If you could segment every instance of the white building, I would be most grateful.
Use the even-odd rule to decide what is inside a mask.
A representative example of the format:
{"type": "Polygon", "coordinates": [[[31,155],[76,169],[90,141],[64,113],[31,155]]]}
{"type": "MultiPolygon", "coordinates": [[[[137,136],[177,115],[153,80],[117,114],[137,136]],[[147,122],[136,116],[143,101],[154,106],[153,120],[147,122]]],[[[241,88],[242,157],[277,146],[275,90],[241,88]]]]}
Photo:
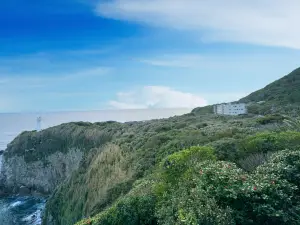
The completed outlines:
{"type": "Polygon", "coordinates": [[[227,104],[222,104],[214,105],[214,112],[215,114],[230,115],[234,115],[247,114],[247,108],[245,103],[240,103],[232,104],[234,103],[229,103],[227,104]]]}

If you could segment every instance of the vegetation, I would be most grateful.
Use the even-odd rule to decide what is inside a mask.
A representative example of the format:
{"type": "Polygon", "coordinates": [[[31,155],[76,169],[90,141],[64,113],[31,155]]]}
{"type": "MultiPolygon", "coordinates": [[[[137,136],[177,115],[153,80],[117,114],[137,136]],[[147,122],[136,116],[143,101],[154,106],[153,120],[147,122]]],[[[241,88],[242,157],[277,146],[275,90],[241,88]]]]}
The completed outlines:
{"type": "Polygon", "coordinates": [[[250,115],[234,116],[212,115],[212,106],[194,109],[191,113],[166,119],[141,122],[118,123],[112,121],[104,123],[74,123],[64,124],[39,132],[25,132],[18,136],[8,147],[5,157],[24,156],[27,162],[42,160],[46,162],[47,156],[58,151],[65,152],[72,148],[77,148],[84,152],[84,157],[78,170],[73,173],[71,177],[58,187],[48,201],[44,216],[44,222],[51,220],[58,225],[88,224],[99,225],[154,225],[158,224],[167,225],[194,225],[261,224],[300,224],[299,211],[300,184],[298,179],[300,175],[300,132],[299,120],[281,113],[297,111],[299,102],[296,97],[300,89],[300,69],[241,100],[248,103],[250,115]],[[286,85],[292,85],[292,88],[286,89],[286,85]],[[264,115],[259,117],[251,113],[264,115]]]}
{"type": "MultiPolygon", "coordinates": [[[[211,164],[211,171],[227,164],[236,169],[231,173],[242,174],[246,176],[262,164],[266,163],[273,153],[285,149],[296,149],[300,142],[300,133],[287,130],[285,123],[277,123],[273,130],[266,124],[258,124],[256,117],[234,117],[192,113],[164,120],[157,120],[149,122],[140,122],[120,124],[106,124],[105,130],[110,130],[114,135],[111,141],[88,150],[79,170],[75,172],[69,181],[61,185],[49,200],[47,206],[44,219],[46,221],[49,215],[53,216],[57,224],[73,224],[86,217],[90,217],[89,221],[85,220],[79,223],[104,224],[122,224],[121,220],[132,221],[127,224],[194,224],[179,222],[187,220],[183,218],[198,218],[200,212],[203,217],[200,224],[239,224],[236,220],[236,213],[240,213],[238,217],[245,217],[245,211],[240,212],[228,205],[224,208],[220,206],[220,201],[205,194],[199,192],[195,197],[203,199],[199,202],[184,202],[188,197],[180,194],[190,194],[190,188],[198,185],[190,181],[200,179],[198,171],[189,168],[208,168],[211,164]],[[149,183],[143,190],[136,187],[136,183],[149,183]],[[179,208],[174,208],[180,201],[183,205],[179,208]],[[283,132],[276,132],[279,127],[283,132]],[[148,209],[143,211],[143,204],[148,209]],[[143,218],[142,213],[148,214],[143,218]],[[146,222],[141,221],[147,218],[146,222]],[[192,206],[188,204],[197,204],[192,206]]],[[[91,124],[84,129],[96,129],[97,124],[91,124]]],[[[209,181],[197,180],[204,183],[209,181]]]]}
{"type": "Polygon", "coordinates": [[[266,124],[275,123],[280,123],[284,121],[285,117],[281,115],[276,114],[274,115],[270,114],[272,115],[267,115],[263,117],[257,119],[257,123],[264,125],[266,124]]]}
{"type": "Polygon", "coordinates": [[[113,137],[119,134],[118,128],[122,127],[122,124],[115,122],[96,123],[94,124],[81,122],[79,123],[74,123],[64,124],[44,130],[39,132],[35,131],[31,131],[23,132],[18,136],[8,145],[7,149],[4,153],[5,157],[20,156],[24,156],[25,162],[31,162],[39,160],[43,160],[48,156],[58,151],[65,152],[72,148],[76,148],[85,151],[97,146],[103,145],[113,139],[113,137]]]}
{"type": "Polygon", "coordinates": [[[289,74],[278,80],[255,92],[254,92],[248,96],[241,99],[242,100],[239,101],[248,103],[249,102],[256,102],[265,101],[275,103],[279,105],[285,106],[290,104],[299,103],[300,101],[300,89],[299,91],[300,83],[300,68],[297,68],[297,69],[293,71],[289,74]]]}
{"type": "Polygon", "coordinates": [[[282,78],[251,94],[239,100],[241,102],[248,103],[248,112],[251,113],[264,115],[269,114],[276,113],[287,114],[295,116],[299,114],[300,110],[300,74],[300,67],[282,78]]]}
{"type": "Polygon", "coordinates": [[[112,207],[93,217],[81,221],[77,225],[91,224],[96,225],[119,225],[124,224],[137,225],[162,224],[166,225],[177,224],[210,224],[214,225],[225,224],[299,224],[300,220],[299,182],[300,168],[300,150],[286,150],[280,151],[271,156],[270,160],[251,173],[246,172],[238,167],[233,163],[222,161],[216,161],[208,148],[192,148],[198,151],[184,150],[167,157],[161,164],[153,177],[142,181],[144,185],[133,187],[134,191],[115,203],[112,207]],[[173,167],[166,167],[164,163],[175,157],[173,167]],[[206,157],[194,159],[193,154],[197,157],[202,150],[206,157]]]}

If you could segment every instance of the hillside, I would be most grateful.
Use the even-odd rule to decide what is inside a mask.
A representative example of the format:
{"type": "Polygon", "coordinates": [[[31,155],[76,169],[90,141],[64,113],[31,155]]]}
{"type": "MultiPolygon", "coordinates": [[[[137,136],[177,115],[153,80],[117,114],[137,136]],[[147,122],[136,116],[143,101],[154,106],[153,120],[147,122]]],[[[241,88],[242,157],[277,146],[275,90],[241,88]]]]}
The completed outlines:
{"type": "MultiPolygon", "coordinates": [[[[203,110],[196,109],[193,113],[162,120],[156,120],[145,122],[121,123],[109,123],[104,126],[100,124],[86,124],[84,130],[88,130],[95,134],[103,128],[108,132],[117,134],[104,145],[97,144],[86,150],[85,155],[78,170],[74,172],[68,181],[59,186],[48,201],[43,224],[71,225],[84,218],[91,216],[91,220],[85,220],[79,224],[124,224],[124,221],[129,221],[125,224],[157,224],[158,220],[165,221],[158,224],[175,224],[175,222],[166,223],[165,219],[170,219],[163,210],[170,202],[166,199],[159,203],[155,200],[159,194],[152,194],[154,189],[160,193],[164,188],[155,186],[160,182],[160,176],[164,176],[160,165],[165,165],[168,158],[172,166],[172,162],[191,156],[192,161],[187,163],[201,162],[202,159],[224,160],[236,163],[235,167],[239,167],[246,171],[252,171],[269,157],[269,151],[276,151],[288,147],[292,148],[300,144],[300,133],[284,133],[277,135],[270,133],[253,135],[265,131],[286,131],[286,126],[278,120],[275,125],[271,122],[261,123],[261,118],[242,116],[238,117],[220,116],[196,113],[203,110]],[[135,213],[142,214],[138,218],[133,218],[135,213]],[[155,210],[161,203],[165,207],[155,210]],[[127,216],[117,214],[124,211],[127,216]],[[257,145],[266,146],[261,150],[257,145]],[[272,143],[266,144],[270,140],[276,140],[272,143]],[[162,213],[161,215],[153,216],[157,213],[162,213]],[[139,208],[145,211],[139,212],[139,208]],[[202,149],[207,152],[201,153],[202,149]],[[204,149],[199,146],[206,146],[204,149]],[[283,145],[278,145],[279,141],[283,145]]],[[[70,124],[62,127],[56,126],[56,130],[71,126],[70,132],[76,132],[81,126],[70,124]]],[[[179,192],[171,189],[165,193],[174,193],[184,199],[179,192]]],[[[173,175],[167,175],[176,178],[180,176],[176,168],[173,175]]],[[[175,199],[177,196],[169,196],[168,199],[175,199]]],[[[221,214],[226,213],[220,209],[221,214]]],[[[207,223],[211,224],[221,224],[219,223],[207,223]]]]}
{"type": "Polygon", "coordinates": [[[282,78],[273,82],[265,87],[259,90],[254,92],[247,96],[239,100],[238,102],[243,102],[248,104],[248,111],[249,113],[265,115],[268,114],[277,113],[284,114],[292,116],[297,116],[300,111],[300,67],[282,78]]]}
{"type": "Polygon", "coordinates": [[[213,144],[219,150],[216,154],[219,159],[235,158],[234,152],[230,153],[222,149],[222,145],[230,146],[234,145],[235,141],[260,131],[278,129],[272,124],[263,125],[257,122],[255,118],[245,116],[239,117],[218,116],[207,113],[207,108],[202,109],[196,109],[191,113],[166,119],[141,122],[119,123],[115,122],[95,123],[74,123],[64,124],[38,132],[23,132],[9,145],[4,155],[6,183],[12,189],[17,189],[24,184],[29,188],[44,192],[56,190],[48,202],[45,217],[46,224],[52,224],[49,222],[54,220],[54,224],[73,224],[86,216],[95,215],[110,205],[117,199],[130,191],[136,181],[152,174],[157,164],[169,155],[192,146],[213,144]],[[65,179],[69,181],[60,185],[65,179]]]}
{"type": "Polygon", "coordinates": [[[289,104],[300,103],[300,68],[298,68],[282,78],[273,82],[265,87],[257,91],[252,93],[244,98],[240,99],[240,102],[246,102],[244,103],[255,102],[266,101],[271,102],[275,104],[289,104]]]}
{"type": "MultiPolygon", "coordinates": [[[[212,115],[212,105],[195,109],[190,113],[165,119],[137,122],[120,123],[112,121],[101,123],[89,123],[81,122],[64,124],[41,131],[23,132],[9,145],[4,155],[3,185],[16,193],[22,185],[33,191],[37,190],[51,195],[47,203],[43,221],[43,225],[123,225],[152,225],[161,224],[165,225],[202,224],[212,225],[247,224],[300,224],[300,196],[299,192],[300,160],[300,122],[293,118],[272,114],[261,117],[255,115],[229,116],[212,115]]],[[[264,106],[281,101],[280,106],[288,109],[287,105],[297,108],[297,102],[291,102],[283,88],[291,78],[294,85],[298,82],[300,69],[245,98],[244,101],[268,101],[264,106]],[[277,92],[282,97],[268,98],[277,92]]]]}
{"type": "MultiPolygon", "coordinates": [[[[46,224],[61,224],[66,225],[73,224],[84,217],[93,216],[109,207],[116,201],[123,198],[128,193],[147,192],[147,188],[142,190],[133,188],[140,179],[142,183],[147,182],[142,180],[148,177],[151,177],[157,166],[167,156],[182,150],[187,149],[193,146],[203,146],[207,145],[215,147],[215,154],[218,159],[227,160],[238,161],[248,155],[239,156],[238,149],[234,147],[238,141],[243,139],[250,135],[261,131],[278,129],[278,127],[271,124],[263,125],[257,122],[257,118],[237,117],[230,117],[218,116],[207,114],[198,114],[194,112],[186,115],[171,118],[163,120],[156,120],[147,122],[127,123],[121,125],[116,129],[111,127],[112,131],[120,131],[119,136],[114,138],[108,143],[102,146],[94,147],[88,151],[78,170],[72,176],[70,180],[59,187],[48,202],[44,220],[46,224]]],[[[90,126],[97,130],[96,125],[92,124],[90,126]]]]}

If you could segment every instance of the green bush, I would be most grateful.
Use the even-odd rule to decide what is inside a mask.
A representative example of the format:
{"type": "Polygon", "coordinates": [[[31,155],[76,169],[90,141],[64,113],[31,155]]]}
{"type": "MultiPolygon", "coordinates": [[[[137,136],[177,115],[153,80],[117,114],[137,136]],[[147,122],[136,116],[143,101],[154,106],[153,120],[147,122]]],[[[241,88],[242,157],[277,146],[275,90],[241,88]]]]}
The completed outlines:
{"type": "Polygon", "coordinates": [[[280,177],[276,171],[273,173],[263,173],[257,172],[253,174],[247,174],[233,164],[221,161],[217,162],[205,161],[197,164],[192,170],[192,176],[187,179],[182,179],[177,186],[170,186],[158,200],[156,211],[159,224],[169,225],[174,224],[216,224],[253,224],[299,224],[299,203],[297,195],[297,186],[284,179],[279,179],[280,177]]]}
{"type": "Polygon", "coordinates": [[[300,190],[300,151],[298,150],[294,151],[288,150],[284,150],[272,155],[268,163],[259,167],[257,170],[258,175],[259,174],[277,174],[280,180],[286,180],[291,183],[295,184],[300,190]]]}
{"type": "Polygon", "coordinates": [[[99,214],[95,217],[91,219],[86,219],[76,224],[79,225],[122,225],[126,224],[127,225],[153,225],[157,224],[155,216],[155,198],[150,195],[146,195],[142,196],[137,196],[135,197],[131,196],[123,199],[118,202],[113,206],[104,212],[99,214]]]}
{"type": "Polygon", "coordinates": [[[225,138],[214,142],[210,144],[215,150],[215,153],[218,159],[221,160],[228,160],[230,161],[235,159],[236,158],[238,149],[237,148],[237,140],[232,138],[225,138]]]}
{"type": "Polygon", "coordinates": [[[239,151],[238,156],[240,158],[242,158],[254,153],[262,153],[275,152],[280,150],[289,149],[295,149],[299,147],[300,145],[300,132],[286,131],[288,132],[279,132],[281,133],[269,132],[259,133],[255,135],[247,137],[242,141],[240,143],[238,147],[239,151]]]}
{"type": "Polygon", "coordinates": [[[267,115],[263,117],[259,118],[258,118],[256,122],[262,125],[264,125],[274,123],[282,123],[284,121],[285,117],[281,115],[275,114],[273,115],[267,115]]]}
{"type": "MultiPolygon", "coordinates": [[[[192,148],[191,146],[206,145],[213,141],[217,142],[221,139],[236,139],[238,143],[241,138],[254,133],[259,129],[265,129],[264,126],[257,126],[254,117],[233,117],[210,115],[205,115],[195,110],[195,112],[181,116],[177,116],[167,119],[142,122],[119,123],[115,122],[98,123],[87,126],[89,124],[68,124],[45,130],[31,136],[36,137],[47,137],[41,146],[38,141],[34,152],[40,154],[44,157],[56,151],[66,152],[71,147],[79,148],[84,150],[84,159],[79,169],[56,194],[52,195],[47,204],[46,218],[51,216],[57,225],[70,225],[79,219],[97,214],[114,204],[116,200],[128,195],[132,191],[131,182],[152,174],[159,175],[157,192],[165,194],[171,185],[179,187],[174,180],[178,177],[182,180],[187,180],[191,178],[192,172],[191,168],[199,161],[206,159],[214,159],[216,154],[217,158],[229,160],[241,151],[236,152],[234,143],[219,144],[219,149],[207,157],[203,157],[203,153],[198,157],[191,156],[191,160],[184,161],[184,154],[180,150],[192,148]],[[116,165],[104,157],[100,164],[93,162],[104,149],[103,143],[114,144],[120,149],[122,161],[116,165]],[[156,171],[159,163],[175,152],[180,152],[177,156],[183,160],[175,163],[175,167],[166,169],[162,166],[157,174],[156,171]],[[115,176],[119,170],[121,176],[115,176]],[[93,149],[98,149],[94,153],[93,149]]],[[[23,146],[24,140],[16,140],[8,150],[11,155],[24,154],[23,149],[31,148],[31,144],[23,146]]],[[[21,138],[27,139],[26,134],[21,138]]],[[[119,161],[117,156],[114,161],[119,161]]],[[[216,208],[212,205],[211,209],[216,208]]]]}
{"type": "Polygon", "coordinates": [[[214,149],[210,147],[206,147],[194,146],[192,147],[173,154],[169,156],[164,160],[163,161],[161,165],[162,171],[162,175],[168,180],[166,181],[171,181],[171,182],[178,179],[188,168],[192,167],[195,163],[199,161],[210,160],[215,160],[216,158],[214,153],[214,149]]]}

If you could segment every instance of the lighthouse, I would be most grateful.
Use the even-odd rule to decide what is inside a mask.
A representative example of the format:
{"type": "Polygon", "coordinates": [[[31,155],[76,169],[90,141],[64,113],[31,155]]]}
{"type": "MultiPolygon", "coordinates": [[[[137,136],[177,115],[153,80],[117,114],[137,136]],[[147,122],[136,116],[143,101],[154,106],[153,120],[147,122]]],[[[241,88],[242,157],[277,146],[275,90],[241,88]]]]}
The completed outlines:
{"type": "Polygon", "coordinates": [[[37,116],[37,131],[39,132],[41,129],[41,123],[42,119],[40,115],[38,118],[37,116]]]}

